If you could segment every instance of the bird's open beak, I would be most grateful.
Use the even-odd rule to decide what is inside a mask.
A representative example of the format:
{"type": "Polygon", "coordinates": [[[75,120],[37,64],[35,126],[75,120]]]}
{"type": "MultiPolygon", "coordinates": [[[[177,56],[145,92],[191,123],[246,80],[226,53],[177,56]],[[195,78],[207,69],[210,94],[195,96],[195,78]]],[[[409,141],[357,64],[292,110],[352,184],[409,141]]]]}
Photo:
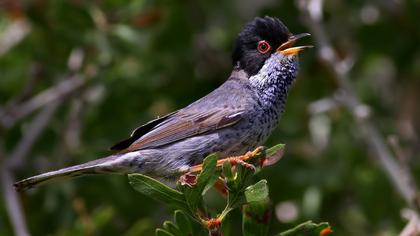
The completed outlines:
{"type": "Polygon", "coordinates": [[[300,33],[302,34],[292,35],[290,36],[287,42],[284,43],[278,47],[276,51],[283,54],[284,55],[295,55],[299,53],[301,51],[307,48],[310,48],[314,47],[310,45],[305,46],[301,46],[293,47],[293,46],[296,42],[298,40],[304,37],[310,36],[310,34],[308,33],[300,33]]]}

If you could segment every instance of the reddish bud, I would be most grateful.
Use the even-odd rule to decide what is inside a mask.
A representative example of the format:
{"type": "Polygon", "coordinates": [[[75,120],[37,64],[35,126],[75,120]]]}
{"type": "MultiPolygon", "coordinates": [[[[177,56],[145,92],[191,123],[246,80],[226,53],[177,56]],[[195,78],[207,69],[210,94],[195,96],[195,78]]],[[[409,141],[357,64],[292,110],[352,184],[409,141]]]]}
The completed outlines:
{"type": "Polygon", "coordinates": [[[328,228],[325,228],[321,231],[319,235],[322,236],[327,236],[331,233],[333,232],[331,228],[327,227],[328,228]]]}
{"type": "Polygon", "coordinates": [[[217,219],[210,219],[208,220],[207,221],[207,226],[209,230],[212,230],[220,228],[221,224],[221,220],[217,219]]]}
{"type": "Polygon", "coordinates": [[[188,187],[192,187],[196,185],[197,183],[197,179],[196,175],[190,174],[191,173],[187,173],[183,175],[179,178],[179,182],[182,186],[187,185],[188,187]]]}

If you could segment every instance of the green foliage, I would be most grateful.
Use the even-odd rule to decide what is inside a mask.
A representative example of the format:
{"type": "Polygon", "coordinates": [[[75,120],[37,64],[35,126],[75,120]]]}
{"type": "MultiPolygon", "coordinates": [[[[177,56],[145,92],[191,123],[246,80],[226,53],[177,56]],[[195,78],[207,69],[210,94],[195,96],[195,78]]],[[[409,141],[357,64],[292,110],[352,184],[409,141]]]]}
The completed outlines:
{"type": "Polygon", "coordinates": [[[204,190],[209,189],[205,186],[212,186],[217,179],[218,175],[216,171],[216,164],[218,157],[216,154],[213,154],[204,159],[203,164],[203,170],[197,176],[193,187],[190,187],[188,184],[184,185],[180,184],[178,187],[184,194],[188,205],[191,212],[197,212],[199,206],[202,202],[202,196],[205,192],[204,190]]]}
{"type": "Polygon", "coordinates": [[[169,203],[180,209],[187,210],[188,208],[187,204],[185,200],[184,194],[167,186],[160,182],[150,177],[144,175],[138,174],[130,174],[129,177],[129,181],[132,186],[138,191],[155,199],[165,202],[169,203]]]}
{"type": "Polygon", "coordinates": [[[318,224],[311,222],[313,221],[308,221],[301,224],[300,224],[292,229],[286,231],[278,234],[277,236],[326,236],[330,232],[328,223],[323,222],[318,224]]]}
{"type": "Polygon", "coordinates": [[[171,233],[166,230],[162,229],[157,229],[156,232],[156,236],[173,236],[175,235],[171,233]]]}
{"type": "Polygon", "coordinates": [[[268,191],[267,182],[266,180],[262,180],[257,183],[253,185],[246,188],[244,194],[245,192],[245,196],[247,203],[263,201],[267,199],[268,197],[268,191]]]}
{"type": "MultiPolygon", "coordinates": [[[[243,206],[242,210],[243,214],[242,215],[243,219],[242,224],[243,235],[250,236],[267,235],[269,229],[269,225],[271,218],[272,211],[269,196],[269,192],[266,180],[262,180],[257,183],[253,185],[246,188],[245,193],[247,204],[243,206]]],[[[267,149],[267,154],[269,153],[267,149]]]]}
{"type": "MultiPolygon", "coordinates": [[[[163,227],[156,230],[156,236],[170,235],[175,236],[193,235],[192,225],[197,223],[201,225],[203,229],[207,229],[210,235],[221,235],[221,227],[230,212],[236,208],[242,207],[243,215],[243,235],[267,235],[271,216],[271,207],[269,197],[269,192],[266,180],[261,180],[254,184],[249,184],[252,177],[255,173],[256,167],[252,164],[260,164],[259,168],[263,167],[265,163],[273,163],[272,159],[278,160],[282,156],[284,145],[277,145],[269,149],[259,148],[252,152],[240,157],[225,159],[219,166],[217,163],[218,155],[212,154],[205,158],[200,172],[197,176],[192,173],[185,173],[179,180],[177,184],[177,190],[173,189],[158,181],[146,176],[139,174],[133,174],[129,175],[129,182],[136,190],[152,198],[165,203],[177,209],[174,214],[174,222],[166,221],[163,223],[163,227]],[[222,189],[218,189],[226,194],[227,199],[225,207],[221,213],[213,214],[207,211],[203,200],[203,196],[208,189],[215,184],[218,179],[223,183],[222,189]]],[[[291,231],[294,232],[310,232],[314,226],[305,224],[291,231]]]]}
{"type": "MultiPolygon", "coordinates": [[[[273,158],[281,158],[284,152],[285,144],[278,144],[266,150],[266,155],[271,157],[273,158]]],[[[275,159],[277,160],[279,159],[275,159]]]]}
{"type": "Polygon", "coordinates": [[[185,215],[182,211],[178,210],[177,209],[174,213],[174,220],[173,222],[169,221],[165,221],[163,224],[164,229],[160,228],[156,229],[155,233],[157,235],[155,236],[164,235],[185,236],[194,236],[193,232],[190,220],[189,220],[187,215],[185,215]]]}

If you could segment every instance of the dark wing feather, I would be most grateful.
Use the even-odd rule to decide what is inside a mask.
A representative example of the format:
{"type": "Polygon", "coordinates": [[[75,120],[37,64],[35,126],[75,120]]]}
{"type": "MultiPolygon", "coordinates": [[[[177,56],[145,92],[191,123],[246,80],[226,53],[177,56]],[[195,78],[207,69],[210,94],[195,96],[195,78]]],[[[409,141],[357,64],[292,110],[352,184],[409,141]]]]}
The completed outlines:
{"type": "Polygon", "coordinates": [[[198,113],[189,111],[188,113],[181,110],[166,117],[160,118],[164,120],[155,120],[135,130],[132,137],[116,145],[119,148],[124,147],[124,149],[116,149],[122,152],[127,152],[150,148],[154,148],[172,143],[193,136],[233,125],[240,121],[242,113],[240,110],[233,112],[225,109],[223,110],[212,110],[198,113]],[[149,126],[153,126],[151,130],[149,126]]]}
{"type": "Polygon", "coordinates": [[[116,151],[120,151],[125,149],[127,148],[134,142],[141,137],[149,132],[158,125],[168,119],[173,113],[171,113],[165,116],[161,117],[160,117],[145,124],[135,129],[132,133],[129,138],[126,139],[119,142],[111,147],[110,150],[116,151]]]}

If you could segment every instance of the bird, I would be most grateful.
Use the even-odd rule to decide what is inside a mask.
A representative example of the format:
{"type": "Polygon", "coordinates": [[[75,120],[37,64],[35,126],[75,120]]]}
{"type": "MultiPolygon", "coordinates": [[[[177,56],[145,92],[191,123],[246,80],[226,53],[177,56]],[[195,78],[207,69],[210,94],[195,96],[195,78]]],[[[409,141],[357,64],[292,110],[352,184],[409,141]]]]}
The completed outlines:
{"type": "Polygon", "coordinates": [[[275,17],[266,16],[255,18],[243,26],[238,35],[234,44],[232,56],[232,72],[226,81],[217,88],[205,96],[183,108],[153,120],[135,129],[128,138],[114,145],[110,149],[115,152],[108,156],[81,164],[41,174],[19,181],[14,184],[16,190],[20,191],[53,181],[87,175],[108,173],[121,174],[139,173],[156,178],[173,178],[189,170],[192,166],[199,165],[208,154],[218,153],[220,158],[225,158],[230,156],[241,155],[264,143],[276,127],[284,111],[288,93],[297,76],[299,52],[312,46],[294,46],[299,39],[311,35],[307,33],[292,34],[283,22],[275,17]]]}

